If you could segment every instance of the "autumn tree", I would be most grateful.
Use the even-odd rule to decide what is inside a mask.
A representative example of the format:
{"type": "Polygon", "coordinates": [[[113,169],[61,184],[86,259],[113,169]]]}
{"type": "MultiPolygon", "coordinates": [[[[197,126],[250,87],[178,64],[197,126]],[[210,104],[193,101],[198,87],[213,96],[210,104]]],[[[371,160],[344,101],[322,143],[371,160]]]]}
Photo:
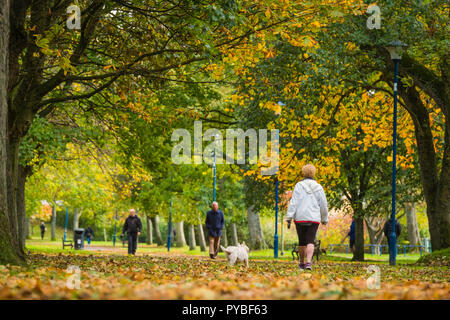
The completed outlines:
{"type": "MultiPolygon", "coordinates": [[[[3,158],[8,166],[1,179],[7,181],[6,196],[7,206],[2,206],[2,216],[8,214],[10,230],[2,229],[12,239],[2,243],[2,252],[10,240],[16,257],[23,259],[23,250],[19,243],[20,223],[17,217],[22,205],[24,189],[17,184],[26,174],[19,165],[19,147],[36,115],[45,118],[66,103],[92,98],[122,79],[137,80],[146,79],[147,83],[156,86],[164,81],[183,80],[183,67],[199,61],[207,61],[218,53],[217,48],[223,47],[234,48],[257,29],[267,27],[258,21],[248,21],[247,17],[264,16],[263,12],[252,10],[250,3],[242,3],[242,8],[236,1],[220,1],[213,3],[206,1],[185,1],[177,3],[148,1],[80,1],[81,17],[80,29],[65,29],[67,17],[66,10],[72,1],[49,1],[39,2],[27,1],[4,3],[10,10],[10,25],[3,23],[5,44],[10,33],[9,46],[2,46],[2,50],[9,48],[2,63],[2,79],[7,78],[7,90],[6,94],[8,106],[5,153],[3,158]],[[4,65],[9,65],[9,72],[4,65]]],[[[2,262],[11,261],[5,257],[2,262]]],[[[7,19],[8,15],[1,15],[7,19]]]]}

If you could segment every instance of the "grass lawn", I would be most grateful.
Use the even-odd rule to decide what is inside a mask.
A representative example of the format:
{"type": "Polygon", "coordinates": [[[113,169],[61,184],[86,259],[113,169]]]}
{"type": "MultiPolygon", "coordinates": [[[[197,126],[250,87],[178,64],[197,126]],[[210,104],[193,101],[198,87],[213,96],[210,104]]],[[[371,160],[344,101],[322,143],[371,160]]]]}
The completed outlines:
{"type": "MultiPolygon", "coordinates": [[[[85,250],[74,250],[68,249],[62,250],[62,246],[61,241],[42,240],[35,237],[26,241],[27,249],[34,253],[44,252],[49,253],[59,253],[90,254],[94,251],[100,253],[108,253],[127,254],[127,248],[123,246],[122,241],[117,241],[115,248],[111,241],[93,241],[89,247],[85,241],[85,250]]],[[[161,253],[167,253],[167,247],[157,246],[156,244],[150,245],[139,243],[138,248],[138,254],[161,253]]],[[[273,249],[250,251],[250,258],[255,259],[274,260],[274,254],[273,249]]],[[[329,261],[351,261],[352,254],[340,253],[334,253],[330,256],[327,252],[327,255],[321,255],[319,259],[329,261]]],[[[201,252],[199,245],[195,250],[191,250],[187,247],[182,248],[172,247],[170,252],[179,254],[207,256],[207,252],[201,252]]],[[[365,261],[377,264],[388,263],[389,259],[389,255],[385,254],[381,255],[373,255],[365,253],[365,261]]],[[[397,257],[397,263],[402,264],[409,264],[414,263],[420,258],[420,254],[399,254],[397,257]]],[[[279,256],[278,260],[285,261],[293,261],[291,251],[285,251],[283,256],[279,250],[279,256]]]]}

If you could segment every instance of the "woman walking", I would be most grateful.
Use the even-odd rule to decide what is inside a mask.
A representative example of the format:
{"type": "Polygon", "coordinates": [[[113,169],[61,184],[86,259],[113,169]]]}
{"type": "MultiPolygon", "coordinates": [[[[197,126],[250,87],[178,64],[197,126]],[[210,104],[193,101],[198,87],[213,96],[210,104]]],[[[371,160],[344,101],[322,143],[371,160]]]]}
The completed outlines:
{"type": "Polygon", "coordinates": [[[326,196],[322,186],[314,180],[316,169],[312,164],[308,164],[302,167],[302,174],[304,179],[297,183],[294,189],[288,208],[286,218],[288,222],[288,229],[293,219],[295,221],[296,229],[299,241],[299,268],[302,270],[306,269],[311,271],[311,263],[314,250],[314,241],[320,222],[325,226],[328,222],[328,209],[326,196]],[[306,255],[306,264],[305,262],[306,255]]]}

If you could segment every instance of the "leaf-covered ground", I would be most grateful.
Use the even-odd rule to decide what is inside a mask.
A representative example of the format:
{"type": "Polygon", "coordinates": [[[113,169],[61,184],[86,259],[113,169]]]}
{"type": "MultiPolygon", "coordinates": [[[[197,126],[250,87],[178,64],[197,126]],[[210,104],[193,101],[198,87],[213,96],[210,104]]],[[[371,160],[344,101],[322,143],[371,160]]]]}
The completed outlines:
{"type": "Polygon", "coordinates": [[[251,260],[249,270],[242,265],[228,267],[223,256],[216,260],[211,260],[206,257],[179,255],[171,253],[133,256],[106,254],[85,255],[49,254],[30,254],[28,267],[0,266],[0,299],[450,299],[449,272],[447,267],[405,266],[391,267],[387,265],[377,265],[380,269],[380,289],[369,289],[366,280],[372,274],[367,271],[368,263],[359,263],[322,261],[314,265],[313,272],[300,272],[295,262],[277,261],[251,260]],[[80,270],[79,288],[70,289],[70,284],[76,284],[73,274],[68,271],[69,266],[78,266],[80,270]]]}

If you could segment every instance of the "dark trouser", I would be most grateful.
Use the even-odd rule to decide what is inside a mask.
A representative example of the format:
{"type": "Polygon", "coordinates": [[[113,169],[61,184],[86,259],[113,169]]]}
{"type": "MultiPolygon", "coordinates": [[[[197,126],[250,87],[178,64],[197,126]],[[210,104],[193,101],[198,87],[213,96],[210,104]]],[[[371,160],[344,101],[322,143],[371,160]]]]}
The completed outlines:
{"type": "Polygon", "coordinates": [[[137,246],[137,233],[127,233],[128,239],[128,254],[133,254],[133,256],[136,252],[137,246]]]}
{"type": "Polygon", "coordinates": [[[41,231],[41,239],[45,238],[44,237],[45,231],[41,231]]]}
{"type": "Polygon", "coordinates": [[[298,236],[299,242],[299,246],[305,246],[308,244],[314,244],[315,237],[319,226],[319,224],[313,223],[309,224],[311,225],[307,225],[300,223],[296,223],[296,228],[298,236]]]}
{"type": "Polygon", "coordinates": [[[87,239],[87,243],[90,244],[91,242],[91,238],[92,237],[88,236],[85,238],[87,239]]]}

